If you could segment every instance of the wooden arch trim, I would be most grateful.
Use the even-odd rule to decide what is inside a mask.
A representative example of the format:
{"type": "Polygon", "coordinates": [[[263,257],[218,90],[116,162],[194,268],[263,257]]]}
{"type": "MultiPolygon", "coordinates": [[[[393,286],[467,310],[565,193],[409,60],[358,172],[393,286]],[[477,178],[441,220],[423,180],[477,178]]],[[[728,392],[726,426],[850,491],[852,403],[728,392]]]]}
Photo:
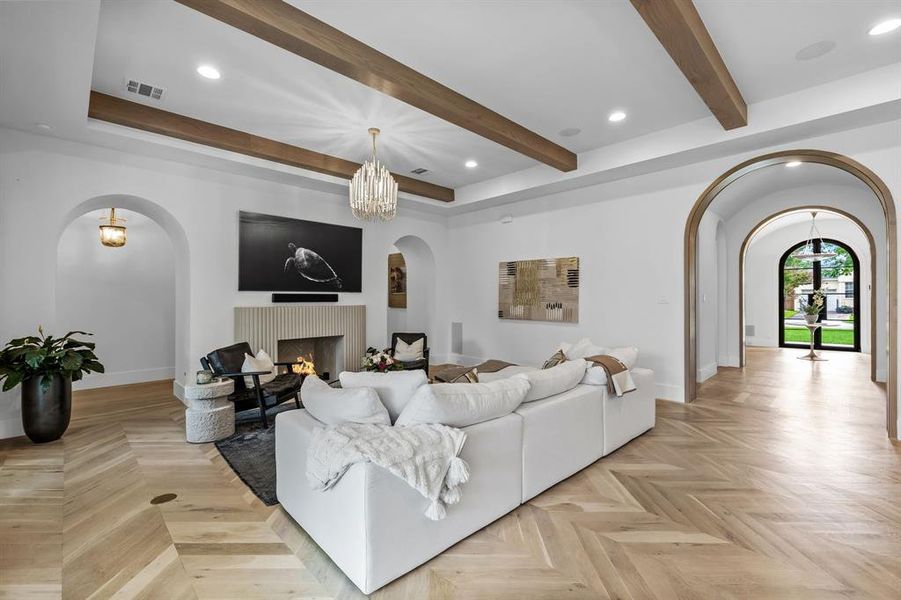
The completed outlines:
{"type": "MultiPolygon", "coordinates": [[[[887,353],[886,429],[890,439],[897,439],[898,333],[897,230],[896,209],[892,195],[885,183],[872,171],[857,161],[838,153],[809,149],[801,149],[775,152],[749,159],[737,165],[714,180],[697,199],[687,218],[684,240],[684,391],[686,402],[694,401],[697,393],[697,263],[697,234],[702,217],[718,194],[740,178],[759,169],[792,161],[821,164],[841,169],[858,178],[870,188],[882,207],[886,227],[887,311],[887,353]]],[[[875,342],[876,312],[871,311],[871,345],[875,342]]],[[[875,250],[871,262],[875,265],[875,250]]],[[[871,304],[875,296],[871,293],[871,304]]]]}

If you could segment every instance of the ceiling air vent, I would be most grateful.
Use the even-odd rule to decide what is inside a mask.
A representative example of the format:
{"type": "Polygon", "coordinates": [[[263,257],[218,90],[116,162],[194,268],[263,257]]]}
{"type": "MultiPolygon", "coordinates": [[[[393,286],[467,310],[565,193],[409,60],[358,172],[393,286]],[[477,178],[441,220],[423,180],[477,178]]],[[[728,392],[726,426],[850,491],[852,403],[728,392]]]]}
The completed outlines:
{"type": "Polygon", "coordinates": [[[414,174],[421,175],[427,173],[429,170],[425,168],[418,168],[413,170],[410,172],[414,174]]]}
{"type": "Polygon", "coordinates": [[[127,91],[133,93],[156,100],[160,100],[164,90],[161,88],[146,83],[133,80],[129,80],[126,87],[127,91]]]}

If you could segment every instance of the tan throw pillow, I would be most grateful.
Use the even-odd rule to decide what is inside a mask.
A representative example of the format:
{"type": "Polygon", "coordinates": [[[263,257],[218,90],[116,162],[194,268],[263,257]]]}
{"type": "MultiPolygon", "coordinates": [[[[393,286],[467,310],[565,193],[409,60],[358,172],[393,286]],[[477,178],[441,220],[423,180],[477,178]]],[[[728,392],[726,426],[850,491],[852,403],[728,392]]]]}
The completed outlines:
{"type": "Polygon", "coordinates": [[[459,375],[450,380],[448,383],[479,383],[478,370],[475,367],[459,375]]]}
{"type": "Polygon", "coordinates": [[[558,365],[566,361],[566,357],[563,350],[559,350],[547,360],[546,360],[541,369],[549,369],[558,365]]]}

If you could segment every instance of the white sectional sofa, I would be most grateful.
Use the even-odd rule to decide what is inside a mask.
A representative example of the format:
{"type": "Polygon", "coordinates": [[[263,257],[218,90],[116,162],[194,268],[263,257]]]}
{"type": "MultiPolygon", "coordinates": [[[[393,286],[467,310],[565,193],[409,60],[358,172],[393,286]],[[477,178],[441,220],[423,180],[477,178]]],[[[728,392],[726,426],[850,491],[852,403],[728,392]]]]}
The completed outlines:
{"type": "Polygon", "coordinates": [[[631,370],[637,390],[620,398],[609,397],[606,386],[580,384],[571,389],[541,400],[524,403],[511,414],[463,428],[468,436],[460,456],[469,464],[470,479],[462,488],[462,501],[447,508],[447,517],[435,522],[423,516],[429,501],[394,475],[370,463],[353,465],[329,491],[313,491],[305,476],[307,451],[313,432],[324,425],[302,409],[279,414],[276,420],[277,495],[283,507],[364,593],[370,593],[426,561],[654,426],[655,406],[653,372],[644,368],[631,370]]]}

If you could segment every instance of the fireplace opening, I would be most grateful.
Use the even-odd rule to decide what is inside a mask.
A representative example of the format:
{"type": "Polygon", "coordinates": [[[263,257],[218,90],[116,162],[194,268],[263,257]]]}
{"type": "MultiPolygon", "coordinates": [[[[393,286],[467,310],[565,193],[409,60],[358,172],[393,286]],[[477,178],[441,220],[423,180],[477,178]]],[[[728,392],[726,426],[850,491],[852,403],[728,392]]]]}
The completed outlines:
{"type": "Polygon", "coordinates": [[[344,336],[322,336],[282,340],[278,340],[277,355],[277,361],[297,361],[302,358],[305,362],[310,362],[318,375],[331,381],[337,379],[339,373],[345,369],[344,360],[344,336]]]}

